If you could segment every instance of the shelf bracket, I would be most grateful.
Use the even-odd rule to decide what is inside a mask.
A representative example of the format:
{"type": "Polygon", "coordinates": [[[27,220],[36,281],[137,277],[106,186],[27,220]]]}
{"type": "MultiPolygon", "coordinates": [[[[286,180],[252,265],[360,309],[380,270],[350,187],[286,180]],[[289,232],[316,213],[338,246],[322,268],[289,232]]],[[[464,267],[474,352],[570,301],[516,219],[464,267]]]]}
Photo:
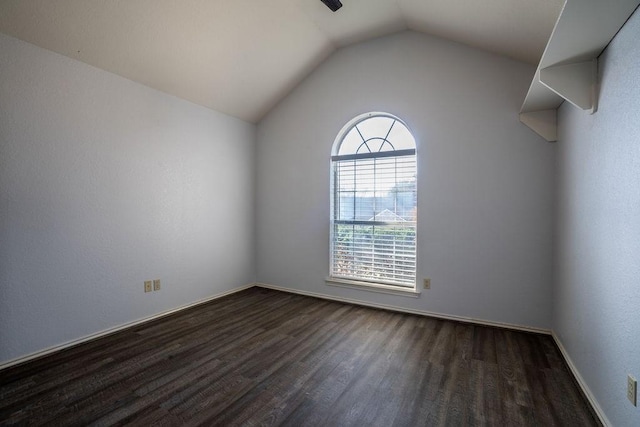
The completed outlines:
{"type": "Polygon", "coordinates": [[[557,142],[557,110],[555,109],[520,113],[520,121],[526,125],[535,132],[549,142],[557,142]]]}
{"type": "Polygon", "coordinates": [[[596,112],[597,98],[597,58],[588,61],[558,65],[547,67],[540,70],[539,79],[542,84],[572,104],[592,114],[596,112]]]}

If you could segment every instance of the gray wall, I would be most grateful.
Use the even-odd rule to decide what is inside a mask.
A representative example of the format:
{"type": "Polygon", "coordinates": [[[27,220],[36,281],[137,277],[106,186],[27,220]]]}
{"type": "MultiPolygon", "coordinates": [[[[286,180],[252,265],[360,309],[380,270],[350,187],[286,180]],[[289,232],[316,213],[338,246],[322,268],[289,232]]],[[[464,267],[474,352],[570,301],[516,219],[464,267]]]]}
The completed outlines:
{"type": "Polygon", "coordinates": [[[0,362],[72,340],[198,300],[253,282],[254,126],[164,94],[119,77],[0,34],[0,362]],[[161,278],[162,291],[143,294],[143,279],[161,278]]]}
{"type": "Polygon", "coordinates": [[[632,406],[626,398],[626,377],[629,372],[640,380],[640,86],[639,82],[640,70],[640,13],[636,12],[600,58],[600,98],[597,114],[589,115],[565,103],[560,110],[559,143],[557,278],[553,296],[553,327],[580,373],[612,424],[616,426],[636,426],[640,424],[640,408],[632,406]]]}
{"type": "Polygon", "coordinates": [[[405,32],[338,50],[259,123],[256,151],[257,175],[257,281],[296,290],[413,309],[542,328],[550,328],[555,167],[555,145],[548,144],[518,121],[518,112],[535,70],[532,66],[422,34],[405,32]],[[334,140],[343,125],[355,116],[370,111],[387,111],[405,120],[417,139],[419,160],[418,231],[418,278],[432,277],[432,288],[416,299],[327,286],[324,281],[329,269],[329,158],[334,140]]]}

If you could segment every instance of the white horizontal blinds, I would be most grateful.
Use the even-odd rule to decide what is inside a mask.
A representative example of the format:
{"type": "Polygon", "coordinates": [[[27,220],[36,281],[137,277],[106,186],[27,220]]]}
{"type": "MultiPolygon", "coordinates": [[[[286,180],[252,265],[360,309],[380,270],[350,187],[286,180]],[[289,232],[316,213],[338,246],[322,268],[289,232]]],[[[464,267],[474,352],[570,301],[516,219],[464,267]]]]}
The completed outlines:
{"type": "Polygon", "coordinates": [[[353,139],[348,153],[341,150],[332,158],[334,178],[333,196],[332,253],[331,275],[335,277],[396,285],[406,287],[414,287],[416,275],[416,161],[415,148],[396,149],[386,138],[390,135],[389,127],[405,126],[388,117],[383,117],[389,121],[381,137],[366,138],[360,134],[360,145],[355,144],[353,139]],[[375,148],[383,151],[371,151],[375,148]]]}

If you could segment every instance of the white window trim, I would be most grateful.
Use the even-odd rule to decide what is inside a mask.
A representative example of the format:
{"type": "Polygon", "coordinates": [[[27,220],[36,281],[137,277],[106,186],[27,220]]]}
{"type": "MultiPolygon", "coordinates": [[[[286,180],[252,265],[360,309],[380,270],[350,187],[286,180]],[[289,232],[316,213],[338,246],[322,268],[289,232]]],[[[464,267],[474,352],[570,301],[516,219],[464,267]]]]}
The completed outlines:
{"type": "MultiPolygon", "coordinates": [[[[413,287],[402,285],[387,284],[373,281],[364,281],[353,279],[331,276],[331,274],[324,279],[327,285],[368,291],[389,294],[418,298],[421,294],[419,287],[417,285],[417,263],[416,266],[416,282],[413,287]]],[[[348,122],[340,131],[332,150],[332,157],[336,156],[344,137],[350,130],[361,122],[369,118],[377,116],[382,116],[391,118],[399,122],[408,129],[406,123],[399,118],[389,113],[377,112],[370,112],[359,116],[348,122]]],[[[331,188],[332,190],[331,199],[332,207],[334,202],[334,186],[333,161],[332,159],[331,182],[331,188]]],[[[332,258],[333,255],[333,235],[331,232],[330,247],[330,252],[332,258]]],[[[329,268],[331,273],[333,267],[333,259],[331,258],[329,268]]],[[[413,151],[417,154],[417,143],[413,151]]],[[[417,242],[416,240],[416,258],[417,256],[417,242]]],[[[417,223],[416,225],[416,238],[417,236],[417,223]]]]}
{"type": "Polygon", "coordinates": [[[417,287],[412,288],[408,287],[403,287],[396,285],[388,285],[372,282],[354,280],[335,277],[327,277],[325,281],[328,285],[332,286],[362,290],[373,292],[396,295],[407,297],[419,298],[421,294],[417,287]]]}

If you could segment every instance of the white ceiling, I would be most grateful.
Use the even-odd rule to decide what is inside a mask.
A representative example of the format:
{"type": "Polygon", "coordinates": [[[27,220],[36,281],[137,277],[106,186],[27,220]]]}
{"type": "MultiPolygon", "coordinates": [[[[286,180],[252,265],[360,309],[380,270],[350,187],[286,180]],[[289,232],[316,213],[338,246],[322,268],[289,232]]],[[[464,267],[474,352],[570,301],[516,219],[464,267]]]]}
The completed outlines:
{"type": "Polygon", "coordinates": [[[179,97],[250,122],[257,122],[303,78],[337,48],[367,39],[408,29],[424,32],[535,64],[541,55],[565,0],[342,0],[344,6],[334,14],[318,0],[1,0],[0,5],[0,32],[10,35],[179,97]]]}

